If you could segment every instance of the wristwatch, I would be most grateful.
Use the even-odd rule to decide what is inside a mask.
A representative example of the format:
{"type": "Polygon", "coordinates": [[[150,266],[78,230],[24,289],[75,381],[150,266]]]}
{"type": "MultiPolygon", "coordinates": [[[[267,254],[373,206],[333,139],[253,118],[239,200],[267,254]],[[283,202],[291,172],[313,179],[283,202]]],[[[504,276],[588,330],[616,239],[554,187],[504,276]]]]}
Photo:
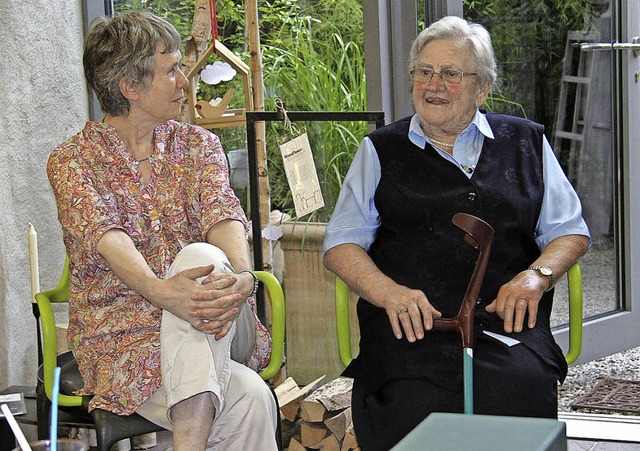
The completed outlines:
{"type": "Polygon", "coordinates": [[[528,268],[528,270],[533,270],[537,271],[542,275],[547,277],[549,281],[548,289],[545,291],[548,291],[553,287],[554,283],[553,271],[549,267],[542,265],[533,265],[528,268]]]}

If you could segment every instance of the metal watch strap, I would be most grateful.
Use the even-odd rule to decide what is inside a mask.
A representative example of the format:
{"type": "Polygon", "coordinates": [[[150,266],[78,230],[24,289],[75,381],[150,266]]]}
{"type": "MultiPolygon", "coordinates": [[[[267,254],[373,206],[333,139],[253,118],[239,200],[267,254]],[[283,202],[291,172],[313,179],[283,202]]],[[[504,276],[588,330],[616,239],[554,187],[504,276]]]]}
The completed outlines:
{"type": "Polygon", "coordinates": [[[554,278],[552,270],[548,267],[543,265],[533,265],[528,268],[528,270],[533,270],[537,271],[542,275],[548,278],[549,284],[549,285],[546,291],[548,292],[549,291],[553,288],[554,284],[554,278]],[[550,274],[545,274],[542,269],[548,270],[550,274]]]}

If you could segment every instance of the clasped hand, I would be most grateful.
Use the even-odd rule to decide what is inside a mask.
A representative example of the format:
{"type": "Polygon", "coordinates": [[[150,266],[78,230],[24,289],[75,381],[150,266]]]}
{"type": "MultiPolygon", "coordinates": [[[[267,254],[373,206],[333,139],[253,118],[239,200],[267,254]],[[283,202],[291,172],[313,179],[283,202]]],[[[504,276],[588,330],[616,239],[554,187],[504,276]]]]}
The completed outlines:
{"type": "Polygon", "coordinates": [[[166,280],[165,294],[166,303],[163,308],[191,324],[194,328],[208,334],[213,334],[217,340],[223,338],[229,331],[234,321],[238,316],[246,298],[240,291],[240,286],[237,275],[232,273],[213,273],[213,265],[185,270],[166,280]]]}

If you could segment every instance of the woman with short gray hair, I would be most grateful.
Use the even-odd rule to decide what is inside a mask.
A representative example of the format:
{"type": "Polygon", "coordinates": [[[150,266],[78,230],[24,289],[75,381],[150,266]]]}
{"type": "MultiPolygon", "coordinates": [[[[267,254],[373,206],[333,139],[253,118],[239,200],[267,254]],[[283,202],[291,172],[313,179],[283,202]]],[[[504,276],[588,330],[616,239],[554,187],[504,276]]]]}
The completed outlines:
{"type": "Polygon", "coordinates": [[[69,342],[85,385],[78,394],[92,396],[88,409],[104,409],[123,416],[136,413],[172,431],[174,451],[217,449],[276,450],[277,410],[271,391],[257,373],[267,365],[270,353],[270,336],[255,314],[256,276],[251,272],[247,218],[229,184],[227,161],[218,137],[199,127],[174,121],[181,110],[188,81],[181,69],[180,36],[169,23],[149,13],[131,11],[97,21],[85,41],[84,64],[87,81],[96,93],[105,114],[101,122],[88,122],[82,130],[51,153],[47,167],[70,264],[69,342]]]}
{"type": "Polygon", "coordinates": [[[150,13],[141,11],[134,14],[118,15],[111,19],[100,17],[93,21],[91,32],[85,39],[83,61],[86,80],[95,93],[104,112],[116,116],[129,112],[129,102],[123,97],[118,85],[120,80],[126,75],[144,86],[153,77],[155,56],[159,45],[163,47],[163,53],[172,53],[179,50],[181,37],[172,25],[150,13]],[[132,33],[129,28],[135,28],[136,32],[132,33]]]}

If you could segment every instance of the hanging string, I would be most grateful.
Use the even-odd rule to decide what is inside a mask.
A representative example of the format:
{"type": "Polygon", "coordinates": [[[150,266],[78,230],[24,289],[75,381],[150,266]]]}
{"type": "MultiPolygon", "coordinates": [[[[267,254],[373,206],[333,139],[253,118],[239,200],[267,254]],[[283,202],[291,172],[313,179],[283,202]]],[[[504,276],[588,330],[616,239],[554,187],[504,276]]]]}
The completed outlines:
{"type": "Polygon", "coordinates": [[[284,102],[279,98],[274,99],[276,110],[282,117],[284,124],[285,129],[288,129],[292,136],[295,134],[294,130],[293,125],[288,116],[286,111],[284,102]]]}
{"type": "Polygon", "coordinates": [[[215,52],[215,43],[219,36],[218,32],[218,28],[216,11],[215,0],[209,0],[210,12],[210,16],[212,35],[212,47],[215,52]]]}

